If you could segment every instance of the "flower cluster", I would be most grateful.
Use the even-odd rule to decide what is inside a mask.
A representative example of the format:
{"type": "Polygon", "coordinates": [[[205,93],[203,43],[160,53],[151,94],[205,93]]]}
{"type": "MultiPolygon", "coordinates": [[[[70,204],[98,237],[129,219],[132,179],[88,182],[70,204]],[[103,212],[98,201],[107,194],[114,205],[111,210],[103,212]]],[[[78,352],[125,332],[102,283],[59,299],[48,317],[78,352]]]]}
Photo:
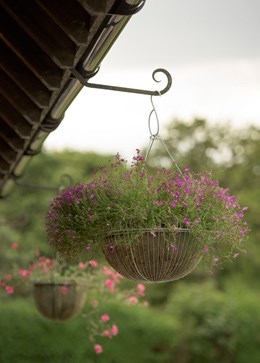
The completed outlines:
{"type": "Polygon", "coordinates": [[[249,230],[243,217],[247,208],[240,206],[237,199],[230,194],[229,190],[221,187],[218,181],[214,180],[210,172],[200,173],[191,173],[187,167],[181,174],[174,171],[160,168],[152,172],[138,151],[129,168],[126,161],[116,154],[115,162],[106,167],[101,167],[97,172],[93,181],[87,184],[79,184],[60,193],[51,203],[46,220],[47,237],[50,245],[63,256],[69,258],[76,258],[86,251],[99,247],[107,234],[114,231],[126,230],[167,228],[171,229],[182,228],[187,228],[195,239],[201,244],[201,251],[208,255],[210,264],[218,258],[221,262],[239,252],[249,230]]]}
{"type": "Polygon", "coordinates": [[[119,327],[113,322],[111,322],[111,318],[109,314],[102,312],[104,303],[108,303],[114,297],[117,301],[129,306],[138,305],[141,307],[146,307],[149,305],[147,301],[142,299],[145,297],[145,291],[146,289],[144,285],[140,283],[131,289],[119,289],[121,282],[124,278],[118,273],[106,266],[102,266],[102,270],[104,279],[104,284],[100,288],[98,297],[92,300],[91,304],[94,309],[84,316],[90,321],[89,337],[94,346],[95,352],[100,355],[103,351],[103,347],[99,340],[100,338],[104,337],[111,339],[119,333],[119,327]]]}
{"type": "MultiPolygon", "coordinates": [[[[57,283],[60,287],[61,294],[65,296],[68,294],[70,287],[67,282],[86,285],[88,289],[88,295],[93,298],[85,304],[87,312],[83,312],[81,316],[87,318],[89,333],[89,338],[97,355],[103,353],[103,346],[97,340],[105,338],[111,339],[119,334],[119,330],[118,326],[104,310],[106,304],[115,301],[124,305],[128,306],[137,304],[144,307],[148,306],[148,302],[143,300],[145,296],[145,286],[142,284],[137,284],[135,288],[127,289],[122,287],[121,283],[124,278],[118,273],[114,271],[107,266],[101,264],[94,260],[83,262],[82,261],[74,265],[69,265],[61,262],[55,259],[39,255],[39,251],[36,248],[34,252],[35,257],[32,262],[24,267],[15,267],[13,273],[5,273],[0,280],[0,289],[7,295],[14,295],[20,286],[41,282],[46,282],[57,283]]],[[[11,248],[15,253],[14,258],[19,253],[20,245],[17,243],[12,243],[11,248]]]]}

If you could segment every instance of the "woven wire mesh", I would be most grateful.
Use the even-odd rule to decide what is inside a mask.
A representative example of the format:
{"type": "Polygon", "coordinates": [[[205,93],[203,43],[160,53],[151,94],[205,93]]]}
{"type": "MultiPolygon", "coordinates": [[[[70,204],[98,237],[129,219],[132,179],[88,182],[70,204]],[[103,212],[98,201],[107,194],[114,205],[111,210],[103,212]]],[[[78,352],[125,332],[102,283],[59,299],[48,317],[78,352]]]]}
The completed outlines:
{"type": "Polygon", "coordinates": [[[149,282],[166,282],[181,279],[192,271],[201,259],[201,248],[195,240],[191,236],[188,229],[178,229],[173,231],[161,229],[154,231],[142,230],[138,232],[136,231],[118,231],[108,236],[103,243],[103,253],[108,263],[118,272],[125,277],[134,280],[149,282]]]}
{"type": "Polygon", "coordinates": [[[85,302],[86,298],[86,289],[84,286],[73,284],[64,284],[60,283],[56,284],[52,283],[34,283],[34,299],[37,309],[45,318],[56,321],[63,321],[71,318],[75,316],[79,313],[83,306],[85,302]],[[66,293],[62,293],[61,287],[66,286],[68,289],[66,293]]]}

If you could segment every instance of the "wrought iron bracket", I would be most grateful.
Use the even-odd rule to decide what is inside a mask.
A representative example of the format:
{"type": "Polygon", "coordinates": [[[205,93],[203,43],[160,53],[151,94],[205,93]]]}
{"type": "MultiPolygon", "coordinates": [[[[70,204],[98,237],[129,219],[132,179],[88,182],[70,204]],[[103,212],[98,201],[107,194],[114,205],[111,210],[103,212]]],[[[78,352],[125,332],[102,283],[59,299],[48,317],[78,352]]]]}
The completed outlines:
{"type": "Polygon", "coordinates": [[[167,78],[167,85],[161,90],[160,91],[156,90],[155,91],[139,89],[124,87],[108,85],[98,84],[88,82],[88,78],[85,78],[80,72],[75,69],[72,69],[71,72],[81,83],[83,85],[86,87],[91,88],[102,89],[106,90],[123,92],[141,94],[153,96],[158,96],[164,94],[171,88],[172,82],[172,78],[170,73],[166,70],[162,68],[157,68],[159,69],[154,70],[152,74],[152,77],[155,82],[159,82],[161,81],[156,79],[156,74],[159,73],[163,73],[167,78]]]}

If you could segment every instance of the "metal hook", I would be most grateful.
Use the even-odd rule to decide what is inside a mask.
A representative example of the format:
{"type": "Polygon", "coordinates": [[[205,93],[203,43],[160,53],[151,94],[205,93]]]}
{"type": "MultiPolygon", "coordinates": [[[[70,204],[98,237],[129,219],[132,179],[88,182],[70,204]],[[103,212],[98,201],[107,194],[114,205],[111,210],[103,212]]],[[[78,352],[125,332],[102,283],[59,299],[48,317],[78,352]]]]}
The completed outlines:
{"type": "Polygon", "coordinates": [[[172,82],[172,78],[170,73],[166,70],[162,68],[157,68],[159,69],[154,70],[152,74],[152,77],[154,81],[158,83],[161,80],[157,80],[155,76],[156,76],[157,73],[163,73],[167,78],[167,85],[160,91],[154,91],[138,89],[130,88],[115,86],[99,84],[90,83],[79,71],[75,69],[71,69],[71,73],[85,86],[91,88],[101,89],[131,93],[142,94],[146,95],[157,96],[161,95],[165,93],[171,88],[172,82]]]}
{"type": "Polygon", "coordinates": [[[154,105],[152,95],[150,98],[152,106],[152,110],[149,115],[148,122],[148,126],[150,134],[150,138],[154,138],[154,139],[158,137],[159,133],[159,120],[157,112],[154,105]],[[151,118],[153,114],[155,115],[156,125],[156,129],[157,129],[155,133],[152,132],[151,127],[151,118]]]}
{"type": "Polygon", "coordinates": [[[145,158],[146,162],[148,158],[152,147],[155,140],[159,140],[175,166],[180,174],[182,174],[182,172],[178,165],[176,161],[171,154],[169,150],[163,140],[160,138],[159,133],[159,120],[157,112],[154,105],[152,95],[151,98],[152,110],[150,113],[148,119],[148,126],[150,134],[150,140],[146,154],[145,158]],[[156,123],[157,128],[155,133],[152,132],[151,127],[151,118],[153,114],[155,115],[156,123]]]}
{"type": "Polygon", "coordinates": [[[146,154],[145,159],[146,160],[147,160],[154,142],[156,139],[160,139],[159,136],[159,120],[157,112],[155,108],[153,100],[153,96],[151,94],[150,100],[152,105],[152,109],[149,115],[148,120],[148,126],[150,134],[150,140],[146,154]],[[151,119],[153,114],[155,115],[156,125],[156,132],[154,133],[152,132],[151,123],[151,119]]]}

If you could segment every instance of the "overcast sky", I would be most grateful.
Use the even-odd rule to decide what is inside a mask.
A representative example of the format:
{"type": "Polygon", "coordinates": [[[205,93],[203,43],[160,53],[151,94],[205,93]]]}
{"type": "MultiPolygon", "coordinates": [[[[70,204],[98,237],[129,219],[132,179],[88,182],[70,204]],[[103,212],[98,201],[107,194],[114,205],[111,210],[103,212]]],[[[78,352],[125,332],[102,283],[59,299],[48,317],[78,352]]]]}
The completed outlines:
{"type": "Polygon", "coordinates": [[[109,57],[109,64],[113,67],[142,67],[164,65],[184,66],[213,61],[242,59],[247,58],[254,59],[260,56],[260,0],[147,0],[145,5],[141,12],[133,17],[125,30],[121,35],[109,57]]]}
{"type": "MultiPolygon", "coordinates": [[[[204,117],[213,122],[230,122],[239,127],[252,123],[260,125],[260,0],[147,0],[142,10],[133,16],[102,63],[100,71],[92,81],[98,83],[105,83],[137,88],[159,89],[164,87],[152,81],[151,75],[153,70],[159,67],[167,69],[173,77],[173,85],[170,91],[161,97],[156,97],[155,104],[159,116],[161,129],[176,117],[188,121],[195,117],[204,117]]],[[[125,156],[133,155],[135,149],[147,145],[149,138],[147,122],[151,108],[149,96],[138,95],[90,89],[83,89],[67,111],[64,119],[58,129],[50,135],[45,143],[47,149],[69,148],[114,153],[119,152],[125,156]]]]}

